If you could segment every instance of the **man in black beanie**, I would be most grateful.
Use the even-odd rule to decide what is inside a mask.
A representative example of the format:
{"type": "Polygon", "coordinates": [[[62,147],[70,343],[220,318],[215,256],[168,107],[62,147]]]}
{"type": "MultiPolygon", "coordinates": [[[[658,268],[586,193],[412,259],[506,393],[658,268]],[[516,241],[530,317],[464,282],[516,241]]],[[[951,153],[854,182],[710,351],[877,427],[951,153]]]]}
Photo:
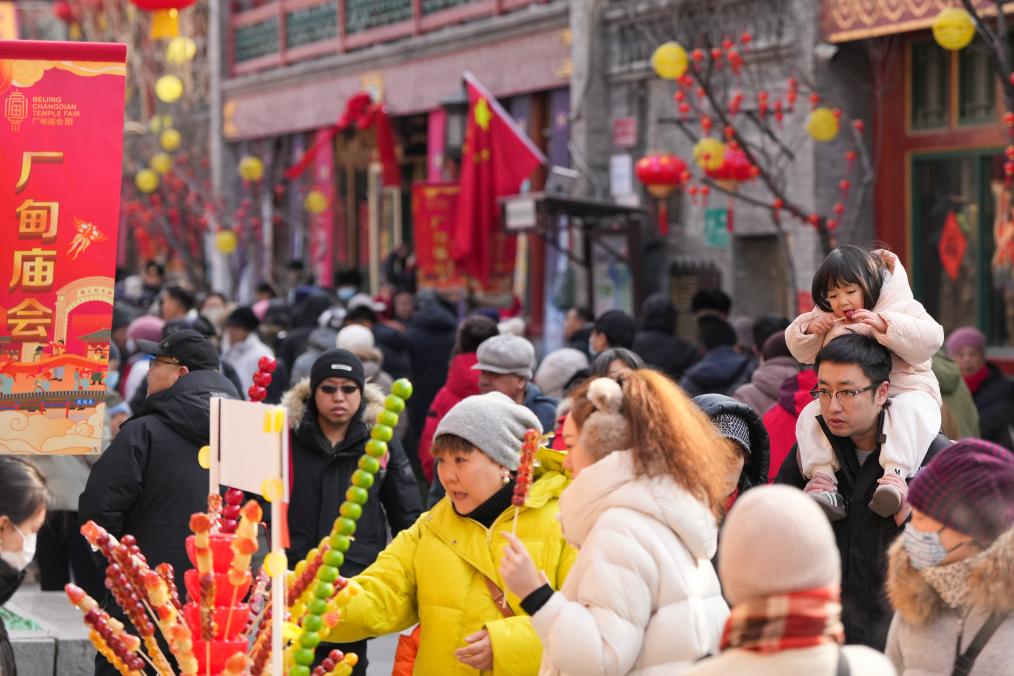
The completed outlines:
{"type": "MultiPolygon", "coordinates": [[[[363,366],[357,357],[347,350],[331,349],[320,354],[311,368],[310,377],[295,385],[283,398],[292,432],[290,436],[292,487],[288,518],[291,545],[288,554],[289,561],[298,562],[329,533],[366,444],[377,415],[383,407],[383,393],[374,385],[366,383],[363,366]]],[[[352,577],[371,565],[387,544],[389,524],[392,537],[413,524],[421,513],[420,492],[407,457],[398,440],[388,440],[389,455],[381,460],[381,467],[357,525],[355,537],[340,569],[342,576],[352,577]]],[[[366,640],[352,644],[336,646],[344,652],[355,652],[361,659],[352,674],[366,674],[366,640]]],[[[320,661],[336,645],[321,643],[316,658],[320,661]]]]}

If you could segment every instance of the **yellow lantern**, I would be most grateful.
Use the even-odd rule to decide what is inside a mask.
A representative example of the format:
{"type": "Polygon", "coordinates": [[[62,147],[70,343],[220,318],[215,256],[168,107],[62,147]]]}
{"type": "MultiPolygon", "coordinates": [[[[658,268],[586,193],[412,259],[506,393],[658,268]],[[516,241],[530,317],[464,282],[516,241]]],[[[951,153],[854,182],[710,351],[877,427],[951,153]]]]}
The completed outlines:
{"type": "Polygon", "coordinates": [[[698,166],[706,171],[713,171],[719,168],[723,164],[725,153],[725,147],[723,143],[717,139],[710,137],[705,137],[698,141],[694,148],[694,159],[698,166]]]}
{"type": "Polygon", "coordinates": [[[233,254],[237,247],[237,238],[235,234],[232,230],[220,230],[215,236],[215,247],[218,252],[225,255],[233,254]]]}
{"type": "Polygon", "coordinates": [[[158,174],[163,175],[167,174],[172,168],[172,159],[170,155],[164,152],[160,152],[153,155],[149,163],[150,168],[158,174]]]}
{"type": "Polygon", "coordinates": [[[152,170],[147,168],[139,170],[135,176],[135,185],[139,191],[146,194],[150,194],[158,188],[159,182],[159,176],[152,170]]]}
{"type": "Polygon", "coordinates": [[[315,215],[323,213],[328,207],[328,202],[326,197],[320,190],[311,190],[307,195],[304,201],[304,205],[307,211],[315,215]]]}
{"type": "Polygon", "coordinates": [[[654,52],[651,58],[652,67],[658,76],[664,79],[675,80],[683,76],[688,66],[688,59],[686,51],[678,42],[670,41],[659,46],[654,52]]]}
{"type": "Polygon", "coordinates": [[[975,34],[975,26],[971,15],[964,9],[951,7],[941,11],[933,21],[932,30],[935,41],[943,48],[953,51],[961,50],[971,42],[975,34]]]}
{"type": "Polygon", "coordinates": [[[168,128],[161,134],[160,143],[163,149],[168,152],[172,152],[179,148],[182,140],[181,135],[177,129],[168,128]]]}
{"type": "Polygon", "coordinates": [[[156,80],[155,90],[156,96],[162,101],[168,103],[172,103],[178,100],[183,94],[183,84],[181,79],[174,75],[163,75],[156,80]]]}
{"type": "Polygon", "coordinates": [[[166,61],[171,64],[177,65],[181,65],[193,59],[196,53],[196,44],[193,39],[185,36],[177,36],[168,43],[166,50],[166,61]]]}
{"type": "Polygon", "coordinates": [[[252,156],[244,156],[240,161],[238,167],[238,171],[242,179],[247,182],[255,182],[260,181],[263,176],[264,167],[262,162],[259,158],[252,156]]]}
{"type": "Polygon", "coordinates": [[[825,142],[833,140],[837,136],[839,129],[839,122],[833,111],[824,107],[820,107],[811,111],[806,123],[806,130],[814,140],[821,142],[825,142]]]}
{"type": "Polygon", "coordinates": [[[150,131],[154,134],[158,134],[162,129],[162,118],[156,114],[149,122],[149,127],[150,131]]]}

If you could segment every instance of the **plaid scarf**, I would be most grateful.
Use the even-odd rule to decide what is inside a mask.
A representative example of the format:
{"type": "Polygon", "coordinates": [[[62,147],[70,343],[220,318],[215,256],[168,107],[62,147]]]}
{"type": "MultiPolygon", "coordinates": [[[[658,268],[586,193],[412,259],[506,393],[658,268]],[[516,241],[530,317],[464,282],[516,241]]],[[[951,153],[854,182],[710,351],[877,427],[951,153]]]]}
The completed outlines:
{"type": "Polygon", "coordinates": [[[842,643],[844,639],[843,625],[840,620],[841,608],[839,589],[830,587],[756,598],[734,605],[725,626],[721,644],[721,649],[738,648],[765,653],[815,646],[825,643],[842,643]]]}

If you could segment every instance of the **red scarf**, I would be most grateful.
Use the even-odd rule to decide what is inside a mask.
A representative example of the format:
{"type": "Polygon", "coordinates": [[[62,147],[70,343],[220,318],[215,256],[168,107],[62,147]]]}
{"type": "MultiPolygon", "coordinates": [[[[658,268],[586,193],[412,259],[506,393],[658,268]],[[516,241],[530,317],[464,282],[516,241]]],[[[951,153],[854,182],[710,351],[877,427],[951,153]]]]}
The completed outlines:
{"type": "Polygon", "coordinates": [[[989,376],[989,371],[988,367],[984,365],[979,371],[969,376],[963,376],[964,379],[971,393],[975,394],[989,376]]]}
{"type": "Polygon", "coordinates": [[[725,626],[721,644],[721,649],[738,648],[764,653],[810,647],[828,643],[841,644],[844,640],[843,626],[840,620],[841,611],[840,592],[837,587],[812,589],[793,593],[760,597],[736,604],[732,609],[725,626]]]}

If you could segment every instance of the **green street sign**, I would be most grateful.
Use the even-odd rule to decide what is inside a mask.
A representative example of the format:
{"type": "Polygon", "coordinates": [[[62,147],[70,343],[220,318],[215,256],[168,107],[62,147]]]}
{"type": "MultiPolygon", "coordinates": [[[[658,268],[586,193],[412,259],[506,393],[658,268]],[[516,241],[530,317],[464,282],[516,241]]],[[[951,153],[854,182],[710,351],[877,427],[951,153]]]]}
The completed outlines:
{"type": "Polygon", "coordinates": [[[705,210],[705,223],[704,234],[706,245],[717,248],[727,248],[730,241],[728,227],[729,219],[731,215],[728,209],[716,207],[710,207],[705,210]]]}

